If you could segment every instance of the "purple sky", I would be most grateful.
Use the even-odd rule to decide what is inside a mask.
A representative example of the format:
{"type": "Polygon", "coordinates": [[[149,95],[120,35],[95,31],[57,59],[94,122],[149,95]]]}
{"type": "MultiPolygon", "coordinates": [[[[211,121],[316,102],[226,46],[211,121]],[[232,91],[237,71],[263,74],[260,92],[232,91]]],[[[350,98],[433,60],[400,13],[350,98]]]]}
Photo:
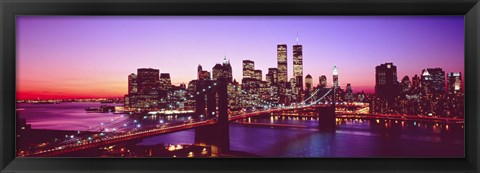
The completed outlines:
{"type": "Polygon", "coordinates": [[[299,44],[303,45],[304,76],[312,74],[316,86],[320,75],[325,74],[331,85],[333,64],[338,66],[340,83],[343,87],[350,82],[355,93],[360,90],[372,90],[375,84],[375,66],[387,62],[393,62],[397,67],[399,80],[405,75],[419,74],[423,68],[441,67],[447,72],[464,72],[464,16],[356,16],[240,17],[225,16],[221,17],[130,16],[18,16],[17,21],[17,93],[20,98],[55,97],[120,96],[127,92],[127,75],[142,67],[159,68],[161,73],[170,73],[173,84],[186,83],[195,78],[198,64],[209,70],[226,56],[232,63],[234,79],[241,80],[241,62],[245,59],[255,60],[255,68],[262,70],[264,79],[268,68],[277,66],[276,55],[276,44],[288,44],[288,76],[292,78],[292,47],[296,42],[297,31],[299,36],[299,44]]]}

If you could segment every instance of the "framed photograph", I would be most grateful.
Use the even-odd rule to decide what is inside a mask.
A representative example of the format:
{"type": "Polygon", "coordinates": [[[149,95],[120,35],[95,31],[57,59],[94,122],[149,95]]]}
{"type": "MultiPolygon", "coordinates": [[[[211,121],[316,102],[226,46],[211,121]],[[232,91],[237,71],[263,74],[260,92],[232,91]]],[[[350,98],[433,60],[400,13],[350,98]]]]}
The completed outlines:
{"type": "Polygon", "coordinates": [[[477,0],[463,1],[343,1],[203,1],[70,1],[2,1],[1,90],[0,164],[2,172],[209,172],[213,171],[230,172],[246,171],[287,172],[309,171],[338,172],[369,171],[432,172],[478,172],[479,163],[478,126],[478,86],[480,7],[477,0]]]}

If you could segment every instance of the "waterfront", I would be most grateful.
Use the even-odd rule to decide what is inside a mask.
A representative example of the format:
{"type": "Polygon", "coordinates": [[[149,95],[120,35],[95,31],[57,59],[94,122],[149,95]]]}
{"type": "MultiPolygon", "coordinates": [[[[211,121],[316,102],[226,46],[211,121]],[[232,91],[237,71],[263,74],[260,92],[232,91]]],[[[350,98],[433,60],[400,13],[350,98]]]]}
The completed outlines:
{"type": "Polygon", "coordinates": [[[21,103],[17,104],[17,109],[20,109],[19,114],[21,118],[26,118],[28,124],[31,124],[33,129],[67,130],[80,130],[78,131],[89,130],[90,126],[99,124],[110,120],[113,118],[120,118],[121,114],[105,113],[86,113],[85,108],[90,107],[98,107],[101,105],[114,105],[121,106],[121,104],[106,104],[98,102],[85,102],[81,103],[71,102],[64,102],[66,103],[54,104],[33,104],[21,103]]]}
{"type": "MultiPolygon", "coordinates": [[[[230,145],[232,150],[245,152],[266,157],[464,157],[464,136],[462,124],[450,124],[447,128],[445,124],[425,123],[408,121],[380,120],[342,119],[337,121],[337,129],[335,133],[327,132],[319,132],[317,120],[296,118],[283,118],[276,115],[271,117],[251,118],[249,122],[267,124],[286,124],[304,126],[300,128],[282,127],[274,127],[262,125],[249,125],[237,123],[230,123],[230,145]]],[[[32,125],[32,129],[73,130],[86,130],[89,126],[110,120],[114,118],[120,118],[120,114],[106,113],[86,113],[83,108],[104,105],[100,103],[62,103],[58,104],[18,104],[18,108],[24,110],[18,111],[21,118],[26,118],[28,123],[32,125]]],[[[152,146],[160,144],[194,143],[194,130],[186,130],[184,131],[145,138],[136,145],[141,146],[152,146]]],[[[247,118],[243,123],[249,123],[247,118]]],[[[184,117],[177,119],[184,121],[184,117]]]]}

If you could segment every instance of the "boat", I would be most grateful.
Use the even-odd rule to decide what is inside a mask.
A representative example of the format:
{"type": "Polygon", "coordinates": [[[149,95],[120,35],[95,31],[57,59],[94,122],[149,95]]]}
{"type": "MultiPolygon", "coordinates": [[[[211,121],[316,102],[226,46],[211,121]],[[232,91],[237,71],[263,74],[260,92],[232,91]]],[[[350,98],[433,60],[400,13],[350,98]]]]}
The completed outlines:
{"type": "Polygon", "coordinates": [[[89,107],[84,109],[87,111],[85,112],[90,113],[98,113],[102,112],[100,107],[89,107]]]}
{"type": "Polygon", "coordinates": [[[115,110],[115,106],[103,105],[99,106],[101,107],[89,107],[84,109],[88,112],[86,113],[103,113],[114,112],[115,110]]]}

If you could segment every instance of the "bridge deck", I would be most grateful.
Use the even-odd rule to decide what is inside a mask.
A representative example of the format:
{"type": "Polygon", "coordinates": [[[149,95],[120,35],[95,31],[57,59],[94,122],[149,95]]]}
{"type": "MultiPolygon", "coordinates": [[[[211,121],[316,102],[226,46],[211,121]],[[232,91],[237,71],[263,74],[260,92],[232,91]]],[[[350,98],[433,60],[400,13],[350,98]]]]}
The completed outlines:
{"type": "MultiPolygon", "coordinates": [[[[52,149],[40,151],[27,156],[53,156],[67,153],[89,148],[102,146],[123,141],[127,141],[140,138],[143,138],[156,135],[176,132],[208,125],[212,125],[216,123],[216,120],[212,119],[208,120],[173,126],[167,127],[148,129],[143,131],[131,132],[112,137],[79,143],[69,144],[58,146],[52,149]]],[[[338,113],[341,115],[337,115],[337,118],[363,118],[374,119],[379,118],[383,119],[404,120],[414,120],[438,122],[463,122],[463,119],[432,117],[407,116],[403,115],[390,115],[368,114],[342,113],[338,113]]],[[[322,107],[327,107],[330,105],[312,105],[310,106],[294,107],[274,109],[253,112],[235,116],[229,117],[228,121],[234,121],[262,115],[268,115],[268,114],[285,112],[295,110],[313,110],[322,107]]],[[[295,116],[293,115],[285,115],[288,116],[295,116]]]]}
{"type": "Polygon", "coordinates": [[[150,129],[148,130],[131,133],[126,133],[121,135],[108,138],[97,141],[93,141],[77,144],[71,144],[59,146],[49,150],[37,152],[28,156],[40,157],[53,156],[67,153],[85,149],[102,146],[123,141],[128,141],[134,139],[143,138],[155,135],[176,132],[208,125],[216,124],[216,120],[207,120],[203,121],[180,125],[163,128],[150,129]]]}

